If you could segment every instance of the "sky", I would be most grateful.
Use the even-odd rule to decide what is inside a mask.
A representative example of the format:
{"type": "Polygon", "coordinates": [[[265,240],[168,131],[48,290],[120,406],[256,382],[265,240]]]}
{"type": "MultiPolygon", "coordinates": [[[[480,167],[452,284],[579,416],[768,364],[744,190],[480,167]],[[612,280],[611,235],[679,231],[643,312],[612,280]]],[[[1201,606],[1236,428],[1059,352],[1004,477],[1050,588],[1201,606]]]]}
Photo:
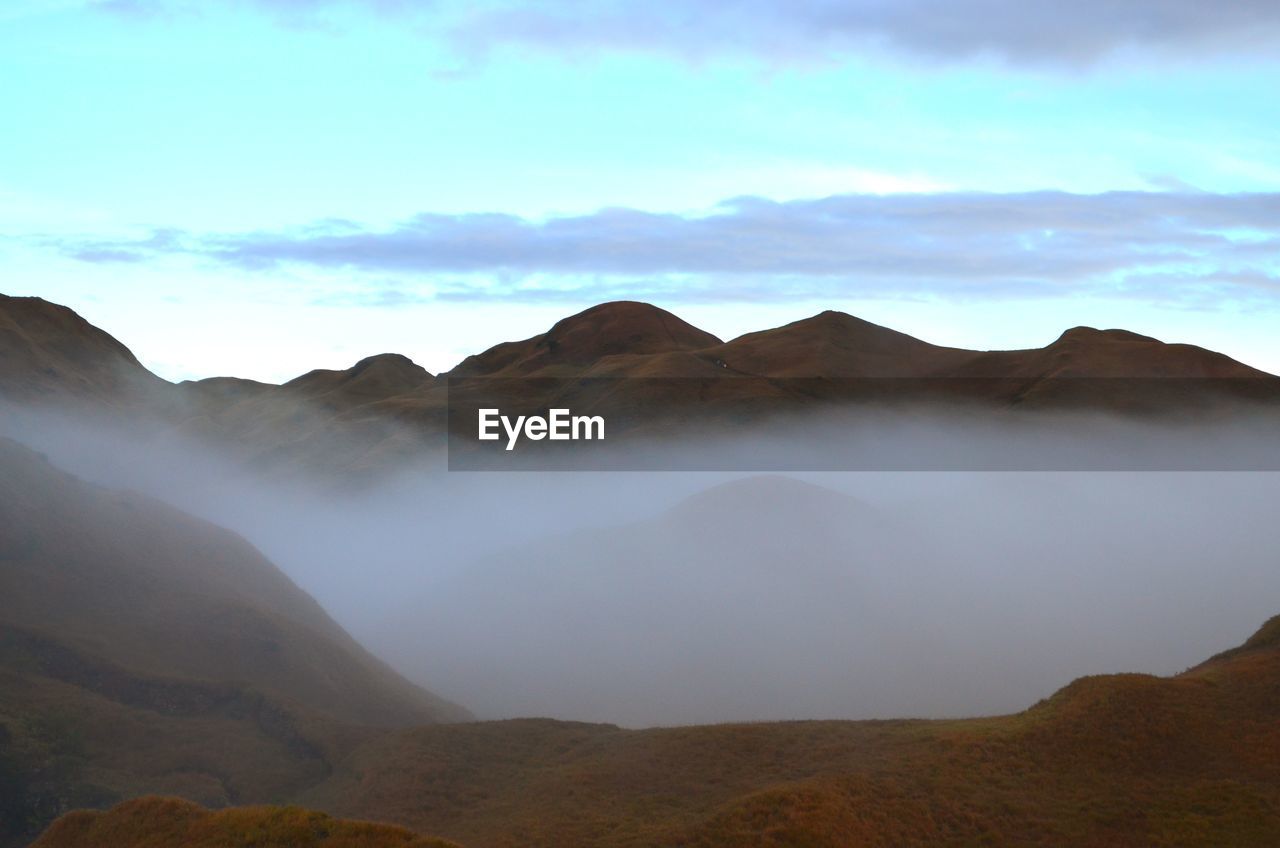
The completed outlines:
{"type": "Polygon", "coordinates": [[[652,0],[648,2],[497,0],[7,0],[0,8],[0,291],[64,302],[126,343],[153,370],[171,380],[230,374],[278,382],[317,367],[345,367],[374,352],[402,352],[436,373],[493,344],[542,332],[559,318],[607,299],[646,299],[725,339],[837,308],[940,344],[989,349],[1044,346],[1070,326],[1117,327],[1212,348],[1280,373],[1280,5],[1270,0],[1076,0],[652,0]]]}

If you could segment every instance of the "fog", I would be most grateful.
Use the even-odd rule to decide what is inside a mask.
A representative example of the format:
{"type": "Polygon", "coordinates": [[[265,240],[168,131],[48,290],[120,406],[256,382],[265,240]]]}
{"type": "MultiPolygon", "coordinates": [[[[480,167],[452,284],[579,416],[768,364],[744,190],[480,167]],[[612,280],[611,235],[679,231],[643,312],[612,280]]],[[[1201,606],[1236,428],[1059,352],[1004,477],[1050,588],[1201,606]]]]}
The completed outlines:
{"type": "MultiPolygon", "coordinates": [[[[1241,641],[1280,608],[1280,531],[1275,516],[1280,474],[1272,472],[813,471],[766,475],[738,472],[447,472],[445,455],[357,490],[299,477],[268,480],[249,463],[172,431],[11,408],[0,413],[0,430],[86,480],[147,493],[246,536],[362,642],[416,682],[486,718],[537,715],[639,726],[756,719],[936,717],[1019,711],[1080,675],[1122,671],[1173,674],[1241,641]]],[[[1181,467],[1272,467],[1274,428],[1237,422],[1200,438],[1194,430],[1129,429],[1130,444],[1165,445],[1181,467]],[[1185,455],[1190,444],[1219,450],[1227,442],[1233,461],[1185,455]]],[[[980,455],[996,446],[973,429],[882,423],[865,435],[877,446],[947,440],[949,456],[980,455]]],[[[787,464],[779,437],[719,436],[715,442],[684,447],[703,457],[718,449],[754,468],[787,464]]],[[[1022,449],[1058,447],[1024,432],[1022,449]]],[[[814,433],[799,433],[796,446],[813,451],[814,433]]],[[[1068,468],[1072,453],[1048,465],[1068,468]]]]}

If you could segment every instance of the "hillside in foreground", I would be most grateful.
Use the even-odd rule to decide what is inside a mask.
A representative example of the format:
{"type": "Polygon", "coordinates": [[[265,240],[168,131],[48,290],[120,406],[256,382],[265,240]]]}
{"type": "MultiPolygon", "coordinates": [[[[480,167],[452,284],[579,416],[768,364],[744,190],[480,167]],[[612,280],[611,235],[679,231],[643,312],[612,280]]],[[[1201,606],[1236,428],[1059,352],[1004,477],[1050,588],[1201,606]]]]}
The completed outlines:
{"type": "Polygon", "coordinates": [[[233,848],[250,845],[265,848],[451,848],[455,843],[419,836],[404,829],[386,825],[333,819],[320,813],[292,807],[247,807],[210,812],[192,803],[177,799],[152,797],[126,802],[107,812],[79,811],[63,817],[36,842],[32,848],[98,848],[102,846],[153,846],[157,848],[233,848]]]}
{"type": "Polygon", "coordinates": [[[1103,845],[1275,845],[1280,840],[1280,620],[1276,617],[1242,646],[1172,678],[1127,674],[1081,678],[1023,713],[1002,717],[944,721],[789,722],[630,730],[610,726],[527,720],[420,728],[392,733],[361,748],[302,802],[334,813],[389,821],[473,846],[810,846],[980,844],[1103,845]]]}
{"type": "MultiPolygon", "coordinates": [[[[1130,674],[1081,678],[1023,713],[1002,717],[945,721],[789,722],[626,730],[617,727],[533,719],[436,726],[388,732],[340,762],[331,778],[292,800],[336,816],[382,821],[456,841],[469,848],[516,846],[851,846],[961,845],[1266,846],[1280,843],[1280,622],[1277,616],[1244,644],[1170,679],[1130,674]]],[[[101,844],[71,840],[98,825],[119,836],[109,844],[125,848],[159,845],[149,828],[166,801],[127,804],[108,814],[75,814],[55,825],[39,848],[101,844]]],[[[248,810],[216,814],[232,820],[313,815],[248,810]]],[[[247,846],[298,844],[240,838],[192,845],[247,846]]],[[[405,835],[355,845],[416,845],[405,835]]]]}

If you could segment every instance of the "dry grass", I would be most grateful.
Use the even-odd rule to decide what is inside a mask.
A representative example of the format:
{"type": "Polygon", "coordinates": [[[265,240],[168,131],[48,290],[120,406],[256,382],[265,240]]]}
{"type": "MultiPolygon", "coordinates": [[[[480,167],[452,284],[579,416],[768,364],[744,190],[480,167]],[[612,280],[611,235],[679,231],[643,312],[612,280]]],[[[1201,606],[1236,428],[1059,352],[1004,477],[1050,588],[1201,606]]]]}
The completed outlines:
{"type": "Polygon", "coordinates": [[[100,848],[104,846],[128,846],[132,848],[351,848],[450,848],[454,843],[421,836],[401,828],[364,822],[340,820],[298,807],[247,807],[211,812],[186,800],[149,797],[126,802],[106,812],[81,811],[62,817],[31,848],[100,848]]]}
{"type": "Polygon", "coordinates": [[[304,795],[308,804],[343,814],[377,818],[445,836],[469,846],[703,846],[994,845],[1280,845],[1280,650],[1264,638],[1175,678],[1123,675],[1082,678],[1023,714],[959,721],[795,722],[625,731],[614,727],[531,720],[423,728],[389,734],[357,750],[326,783],[304,795]]]}

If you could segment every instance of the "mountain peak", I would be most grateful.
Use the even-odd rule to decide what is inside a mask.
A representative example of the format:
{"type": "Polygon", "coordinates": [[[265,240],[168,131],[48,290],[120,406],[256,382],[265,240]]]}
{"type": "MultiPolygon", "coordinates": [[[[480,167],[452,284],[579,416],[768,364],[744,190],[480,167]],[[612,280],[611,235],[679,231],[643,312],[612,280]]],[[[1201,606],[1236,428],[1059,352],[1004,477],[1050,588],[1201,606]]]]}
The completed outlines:
{"type": "Polygon", "coordinates": [[[627,353],[661,353],[670,351],[699,349],[719,344],[722,340],[689,324],[672,313],[647,303],[632,301],[614,301],[600,304],[557,322],[544,337],[545,346],[561,350],[563,356],[588,355],[594,360],[602,356],[627,353]]]}
{"type": "Polygon", "coordinates": [[[742,335],[720,348],[716,355],[731,367],[745,373],[775,377],[829,377],[833,378],[914,376],[936,370],[970,354],[937,346],[905,334],[840,311],[826,310],[816,315],[772,329],[742,335]]]}
{"type": "Polygon", "coordinates": [[[419,380],[433,376],[428,371],[408,357],[397,353],[382,353],[363,358],[347,371],[353,378],[368,372],[378,372],[386,374],[398,374],[413,379],[419,380]]]}
{"type": "Polygon", "coordinates": [[[704,349],[721,344],[720,339],[691,325],[672,313],[647,303],[632,301],[613,301],[596,305],[559,321],[545,333],[522,341],[501,344],[466,360],[450,373],[456,376],[473,376],[503,373],[509,375],[527,375],[547,369],[590,366],[604,357],[620,355],[647,355],[704,349]]]}
{"type": "Polygon", "coordinates": [[[1102,330],[1088,326],[1077,326],[1063,332],[1054,344],[1066,342],[1139,342],[1157,344],[1163,344],[1160,340],[1123,329],[1110,329],[1102,330]]]}
{"type": "Polygon", "coordinates": [[[392,353],[383,353],[361,359],[350,368],[342,370],[317,369],[287,382],[284,387],[305,396],[315,398],[337,392],[355,399],[373,400],[392,397],[419,389],[434,378],[429,372],[404,355],[392,353]]]}
{"type": "Polygon", "coordinates": [[[112,402],[126,400],[167,384],[142,366],[132,352],[115,338],[90,323],[68,307],[52,303],[38,297],[14,297],[0,294],[0,393],[26,399],[55,397],[81,399],[87,396],[112,402]]]}

